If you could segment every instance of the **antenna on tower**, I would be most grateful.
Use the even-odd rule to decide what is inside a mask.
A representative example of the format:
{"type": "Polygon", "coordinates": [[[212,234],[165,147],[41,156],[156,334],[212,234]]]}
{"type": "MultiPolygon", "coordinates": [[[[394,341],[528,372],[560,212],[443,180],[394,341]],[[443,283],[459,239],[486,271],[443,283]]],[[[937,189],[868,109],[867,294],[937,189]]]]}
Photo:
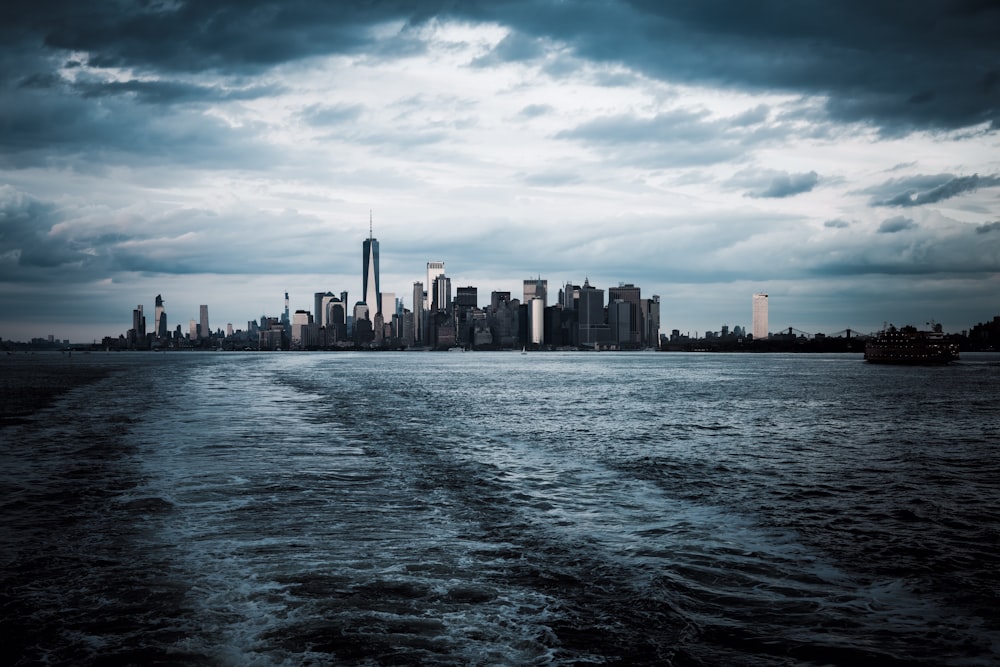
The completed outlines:
{"type": "Polygon", "coordinates": [[[370,208],[370,238],[374,237],[373,236],[372,216],[372,211],[370,208]]]}

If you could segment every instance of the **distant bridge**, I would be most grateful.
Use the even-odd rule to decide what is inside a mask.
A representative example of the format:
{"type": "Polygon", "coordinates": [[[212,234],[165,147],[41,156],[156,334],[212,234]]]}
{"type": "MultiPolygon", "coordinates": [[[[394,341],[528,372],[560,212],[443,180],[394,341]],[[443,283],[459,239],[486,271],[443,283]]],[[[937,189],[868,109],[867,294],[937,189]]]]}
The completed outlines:
{"type": "MultiPolygon", "coordinates": [[[[784,337],[788,337],[812,339],[816,337],[817,334],[809,333],[790,326],[776,334],[784,337]]],[[[818,334],[829,338],[845,338],[849,339],[868,335],[849,328],[829,334],[818,334]]]]}

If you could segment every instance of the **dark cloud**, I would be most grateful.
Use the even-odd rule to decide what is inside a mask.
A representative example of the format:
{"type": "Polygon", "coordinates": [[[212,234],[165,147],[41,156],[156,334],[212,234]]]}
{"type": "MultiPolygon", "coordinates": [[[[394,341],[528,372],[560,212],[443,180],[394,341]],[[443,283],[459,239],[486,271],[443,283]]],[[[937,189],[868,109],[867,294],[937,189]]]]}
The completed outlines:
{"type": "Polygon", "coordinates": [[[68,0],[44,1],[29,6],[7,7],[0,16],[13,31],[34,33],[51,49],[89,53],[89,65],[100,67],[137,67],[176,72],[198,72],[210,70],[225,72],[257,72],[264,68],[318,54],[357,52],[363,47],[372,46],[373,38],[366,28],[388,20],[416,16],[417,7],[381,6],[353,3],[329,3],[309,1],[273,2],[241,2],[237,1],[150,3],[140,1],[97,4],[86,6],[68,0]]]}
{"type": "Polygon", "coordinates": [[[824,227],[837,229],[846,228],[850,227],[850,223],[846,221],[839,219],[827,220],[829,221],[824,222],[824,227]]]}
{"type": "Polygon", "coordinates": [[[52,235],[53,227],[58,221],[57,209],[53,204],[40,201],[8,186],[0,186],[0,275],[5,280],[16,280],[29,274],[44,276],[54,270],[63,267],[78,267],[91,263],[98,258],[87,252],[87,245],[72,242],[60,235],[52,235]]]}
{"type": "Polygon", "coordinates": [[[87,53],[91,67],[135,67],[152,72],[191,72],[250,73],[311,56],[340,53],[379,58],[421,51],[420,41],[408,28],[436,18],[490,22],[512,30],[479,64],[530,60],[540,56],[548,44],[560,44],[580,59],[624,65],[654,79],[755,91],[782,91],[823,97],[829,114],[839,120],[871,123],[885,134],[902,134],[918,128],[949,129],[989,122],[995,130],[1000,122],[1000,14],[994,3],[914,2],[901,11],[895,0],[873,0],[832,3],[821,0],[745,2],[728,0],[676,3],[641,0],[601,3],[566,3],[556,0],[512,0],[505,2],[467,2],[400,0],[378,3],[348,3],[307,0],[260,1],[79,3],[65,0],[5,4],[0,14],[0,37],[13,51],[36,50],[39,43],[51,54],[87,53]],[[375,35],[372,27],[396,21],[403,28],[388,37],[375,35]]]}
{"type": "Polygon", "coordinates": [[[277,94],[283,91],[282,87],[277,85],[249,86],[235,89],[213,85],[200,85],[191,83],[165,80],[161,81],[142,81],[133,79],[126,81],[86,81],[74,83],[71,87],[85,98],[92,98],[125,95],[132,96],[139,102],[162,105],[171,104],[250,100],[277,94]]]}
{"type": "Polygon", "coordinates": [[[784,173],[773,176],[764,188],[750,191],[746,195],[753,198],[784,198],[811,191],[815,187],[819,180],[818,174],[814,171],[804,173],[792,174],[784,173]]]}
{"type": "Polygon", "coordinates": [[[583,139],[593,143],[614,144],[623,143],[638,143],[681,140],[694,142],[713,139],[719,134],[718,124],[708,120],[708,111],[672,110],[652,117],[641,117],[633,115],[627,115],[601,118],[559,133],[556,138],[571,139],[583,139]]]}
{"type": "Polygon", "coordinates": [[[359,104],[345,105],[324,105],[314,104],[303,109],[299,114],[302,119],[310,125],[319,126],[338,125],[356,120],[360,117],[364,110],[364,106],[359,104]]]}
{"type": "Polygon", "coordinates": [[[755,198],[784,198],[811,191],[819,181],[819,175],[814,171],[799,173],[790,173],[783,171],[750,168],[739,171],[725,182],[726,186],[740,189],[749,188],[744,196],[755,198]]]}
{"type": "Polygon", "coordinates": [[[179,208],[153,216],[85,206],[69,209],[29,195],[10,186],[0,186],[0,281],[14,283],[74,284],[95,281],[128,273],[183,275],[211,273],[220,275],[289,273],[300,271],[321,273],[329,268],[329,261],[347,263],[346,249],[333,250],[314,242],[315,220],[294,211],[268,212],[252,210],[217,213],[201,209],[179,208]]]}
{"type": "Polygon", "coordinates": [[[519,115],[525,118],[533,118],[545,115],[552,112],[553,108],[549,105],[539,104],[533,104],[527,106],[522,109],[519,115]]]}
{"type": "Polygon", "coordinates": [[[980,225],[976,227],[976,231],[981,234],[995,232],[1000,232],[1000,221],[996,221],[998,222],[987,223],[980,225]]]}
{"type": "Polygon", "coordinates": [[[533,36],[544,36],[566,42],[578,56],[597,61],[620,62],[649,76],[665,80],[759,91],[784,91],[825,97],[827,112],[837,120],[869,122],[888,135],[903,134],[917,128],[954,128],[1000,121],[1000,87],[997,71],[1000,12],[986,9],[957,11],[951,3],[919,2],[902,11],[890,0],[833,3],[811,0],[790,4],[776,0],[749,4],[724,0],[710,0],[694,3],[664,3],[653,0],[636,0],[627,3],[561,4],[557,3],[502,3],[490,14],[496,19],[533,36]],[[528,8],[541,4],[539,12],[528,8]]]}
{"type": "Polygon", "coordinates": [[[914,229],[918,226],[913,220],[902,216],[898,216],[883,221],[878,228],[878,233],[883,234],[891,234],[900,232],[905,230],[914,229]]]}
{"type": "MultiPolygon", "coordinates": [[[[65,87],[55,90],[24,88],[0,96],[0,166],[80,165],[89,171],[100,170],[106,164],[143,164],[182,163],[187,166],[202,167],[237,165],[246,169],[261,168],[279,163],[279,155],[263,141],[258,127],[253,124],[233,126],[195,106],[181,106],[168,113],[154,113],[133,103],[120,87],[113,95],[106,86],[101,94],[106,95],[98,105],[65,87]]],[[[185,97],[205,99],[204,91],[194,92],[196,88],[151,87],[136,88],[147,100],[185,97]]]]}
{"type": "Polygon", "coordinates": [[[755,125],[766,122],[770,114],[770,108],[766,105],[761,104],[738,115],[731,119],[732,124],[738,126],[748,126],[755,125]]]}
{"type": "Polygon", "coordinates": [[[472,65],[476,67],[490,67],[506,62],[518,62],[535,60],[544,56],[547,50],[545,42],[538,38],[533,38],[519,32],[511,32],[506,36],[486,55],[472,61],[472,65]]]}
{"type": "Polygon", "coordinates": [[[607,154],[613,156],[621,162],[659,167],[678,166],[707,165],[740,158],[745,154],[747,142],[751,140],[751,133],[732,125],[729,119],[714,119],[704,110],[677,109],[646,117],[629,114],[599,118],[557,133],[554,138],[580,141],[600,147],[607,154]]]}
{"type": "Polygon", "coordinates": [[[980,176],[976,174],[969,176],[957,176],[950,174],[939,174],[935,175],[921,175],[890,180],[882,184],[866,189],[864,193],[874,195],[870,202],[871,206],[912,207],[934,203],[976,190],[981,187],[990,187],[1000,185],[1000,176],[994,175],[980,176]]]}

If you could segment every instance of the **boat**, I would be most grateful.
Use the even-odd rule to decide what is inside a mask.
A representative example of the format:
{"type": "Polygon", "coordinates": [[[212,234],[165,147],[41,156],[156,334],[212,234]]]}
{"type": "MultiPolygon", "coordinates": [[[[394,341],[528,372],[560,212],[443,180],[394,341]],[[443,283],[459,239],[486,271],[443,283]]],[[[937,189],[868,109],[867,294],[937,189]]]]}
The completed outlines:
{"type": "Polygon", "coordinates": [[[946,364],[959,359],[958,346],[945,340],[941,331],[921,331],[912,326],[899,327],[889,326],[866,343],[864,359],[869,363],[911,365],[934,364],[946,364]]]}

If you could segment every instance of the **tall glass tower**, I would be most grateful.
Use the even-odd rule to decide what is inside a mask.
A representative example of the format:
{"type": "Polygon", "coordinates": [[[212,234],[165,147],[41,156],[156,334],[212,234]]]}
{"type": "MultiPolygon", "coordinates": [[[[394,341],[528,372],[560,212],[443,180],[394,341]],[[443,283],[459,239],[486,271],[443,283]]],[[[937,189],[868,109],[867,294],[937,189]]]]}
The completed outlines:
{"type": "Polygon", "coordinates": [[[155,299],[155,334],[157,338],[164,338],[168,336],[167,327],[167,320],[161,295],[158,294],[155,299]]]}
{"type": "Polygon", "coordinates": [[[200,325],[201,327],[200,338],[209,338],[211,334],[209,327],[208,305],[200,305],[200,325]]]}
{"type": "Polygon", "coordinates": [[[373,321],[376,314],[381,312],[379,281],[379,245],[377,239],[373,238],[371,216],[370,212],[370,237],[363,242],[363,301],[368,307],[369,318],[373,321]]]}

